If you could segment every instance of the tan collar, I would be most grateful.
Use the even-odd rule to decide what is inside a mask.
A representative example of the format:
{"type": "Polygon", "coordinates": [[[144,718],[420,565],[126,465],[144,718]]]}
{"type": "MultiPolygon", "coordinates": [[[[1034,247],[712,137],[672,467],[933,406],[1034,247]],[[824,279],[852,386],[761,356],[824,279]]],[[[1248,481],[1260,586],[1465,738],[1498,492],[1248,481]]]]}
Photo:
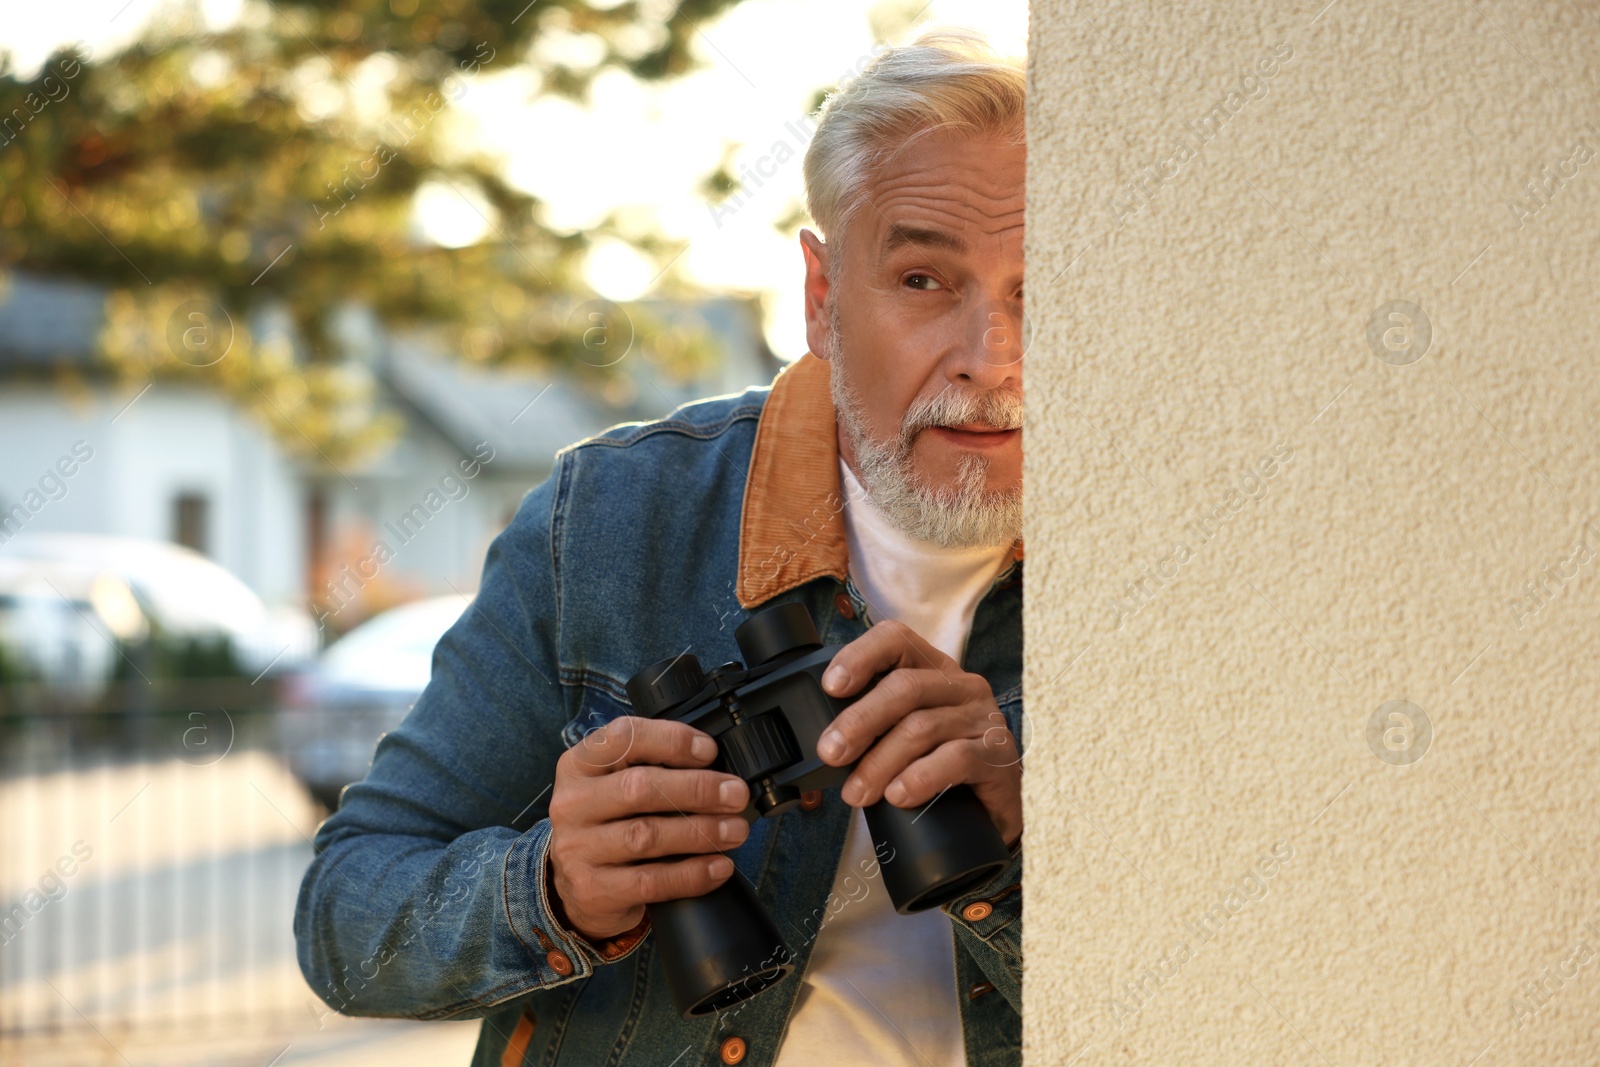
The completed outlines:
{"type": "MultiPolygon", "coordinates": [[[[741,606],[748,610],[779,594],[823,575],[843,581],[848,573],[848,549],[843,518],[844,498],[840,487],[837,427],[826,362],[809,352],[777,373],[760,415],[747,478],[741,518],[737,596],[741,606]]],[[[1012,545],[1012,560],[1024,558],[1021,537],[1012,545]]]]}

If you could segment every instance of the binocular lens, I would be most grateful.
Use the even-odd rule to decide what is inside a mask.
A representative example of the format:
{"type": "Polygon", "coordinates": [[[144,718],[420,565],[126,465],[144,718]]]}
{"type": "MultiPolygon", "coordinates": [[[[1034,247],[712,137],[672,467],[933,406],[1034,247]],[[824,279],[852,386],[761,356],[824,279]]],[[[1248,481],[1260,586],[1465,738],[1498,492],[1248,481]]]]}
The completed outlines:
{"type": "MultiPolygon", "coordinates": [[[[756,612],[736,628],[734,638],[747,666],[729,662],[704,674],[696,657],[687,651],[637,672],[625,685],[635,714],[692,722],[716,737],[719,748],[718,768],[746,780],[758,815],[775,816],[799,804],[802,791],[837,784],[845,770],[826,766],[813,755],[816,738],[848,702],[825,694],[819,680],[836,648],[826,648],[804,603],[791,601],[756,612]]],[[[737,871],[718,888],[703,896],[647,905],[656,945],[675,1005],[685,1019],[722,1011],[780,982],[794,967],[794,958],[745,876],[737,871]]],[[[883,800],[866,808],[866,821],[878,852],[884,887],[898,913],[905,914],[940,906],[993,878],[1011,859],[995,826],[970,786],[956,784],[917,809],[899,809],[883,800]]]]}
{"type": "Polygon", "coordinates": [[[988,880],[1006,865],[1010,857],[985,808],[968,785],[955,785],[919,808],[898,808],[883,799],[865,809],[866,823],[874,841],[889,857],[880,861],[881,876],[898,913],[908,914],[940,906],[988,880]]]}
{"type": "Polygon", "coordinates": [[[685,1019],[699,1017],[728,1008],[779,982],[793,970],[793,956],[744,875],[736,870],[721,886],[702,896],[647,905],[656,945],[676,1007],[685,1019]]]}

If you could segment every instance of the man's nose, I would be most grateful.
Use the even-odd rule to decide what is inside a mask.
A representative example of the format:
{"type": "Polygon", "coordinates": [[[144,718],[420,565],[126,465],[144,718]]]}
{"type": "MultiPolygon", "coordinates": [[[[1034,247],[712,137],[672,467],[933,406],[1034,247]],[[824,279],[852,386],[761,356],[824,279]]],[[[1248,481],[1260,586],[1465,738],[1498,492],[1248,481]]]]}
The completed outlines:
{"type": "Polygon", "coordinates": [[[958,347],[952,377],[985,390],[1003,387],[1007,382],[1021,377],[1023,355],[1031,338],[1026,318],[1017,302],[988,300],[975,307],[966,318],[963,341],[958,347]]]}

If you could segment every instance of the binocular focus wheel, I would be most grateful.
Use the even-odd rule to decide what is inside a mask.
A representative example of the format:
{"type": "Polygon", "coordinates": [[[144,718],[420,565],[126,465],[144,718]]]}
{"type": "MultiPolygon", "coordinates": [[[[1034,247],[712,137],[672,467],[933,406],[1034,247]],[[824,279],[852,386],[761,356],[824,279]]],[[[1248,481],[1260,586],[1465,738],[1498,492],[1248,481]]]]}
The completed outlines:
{"type": "Polygon", "coordinates": [[[745,779],[748,784],[801,760],[801,755],[785,718],[781,713],[769,712],[743,720],[725,731],[718,739],[727,770],[745,779]]]}

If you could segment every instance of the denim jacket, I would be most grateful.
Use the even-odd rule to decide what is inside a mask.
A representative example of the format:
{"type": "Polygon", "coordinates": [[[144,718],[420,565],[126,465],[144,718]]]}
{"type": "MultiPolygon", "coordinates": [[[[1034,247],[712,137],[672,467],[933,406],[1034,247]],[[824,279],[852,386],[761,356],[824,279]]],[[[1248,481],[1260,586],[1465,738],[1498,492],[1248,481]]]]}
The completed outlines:
{"type": "MultiPolygon", "coordinates": [[[[830,898],[852,811],[833,788],[778,817],[758,819],[732,857],[795,952],[796,971],[781,983],[720,1014],[686,1021],[675,1011],[646,921],[596,945],[560,924],[545,881],[549,802],[557,758],[588,732],[630,711],[623,684],[639,668],[687,650],[708,667],[740,658],[732,632],[755,608],[794,599],[807,605],[826,644],[853,641],[872,622],[848,571],[835,419],[825,362],[808,353],[765,385],[684,405],[660,421],[621,424],[559,451],[550,476],[526,495],[514,519],[489,547],[476,601],[438,642],[430,681],[404,722],[378,742],[369,774],[345,791],[338,811],[320,827],[294,919],[298,959],[308,983],[331,1009],[347,1014],[422,1019],[483,1018],[474,1066],[652,1067],[773,1063],[795,1005],[821,918],[844,904],[830,898]]],[[[1021,841],[1007,866],[987,883],[947,904],[967,1064],[988,1067],[1021,1063],[1021,841]]],[[[1013,735],[1021,734],[1021,540],[977,606],[963,667],[988,679],[1013,735]]]]}

